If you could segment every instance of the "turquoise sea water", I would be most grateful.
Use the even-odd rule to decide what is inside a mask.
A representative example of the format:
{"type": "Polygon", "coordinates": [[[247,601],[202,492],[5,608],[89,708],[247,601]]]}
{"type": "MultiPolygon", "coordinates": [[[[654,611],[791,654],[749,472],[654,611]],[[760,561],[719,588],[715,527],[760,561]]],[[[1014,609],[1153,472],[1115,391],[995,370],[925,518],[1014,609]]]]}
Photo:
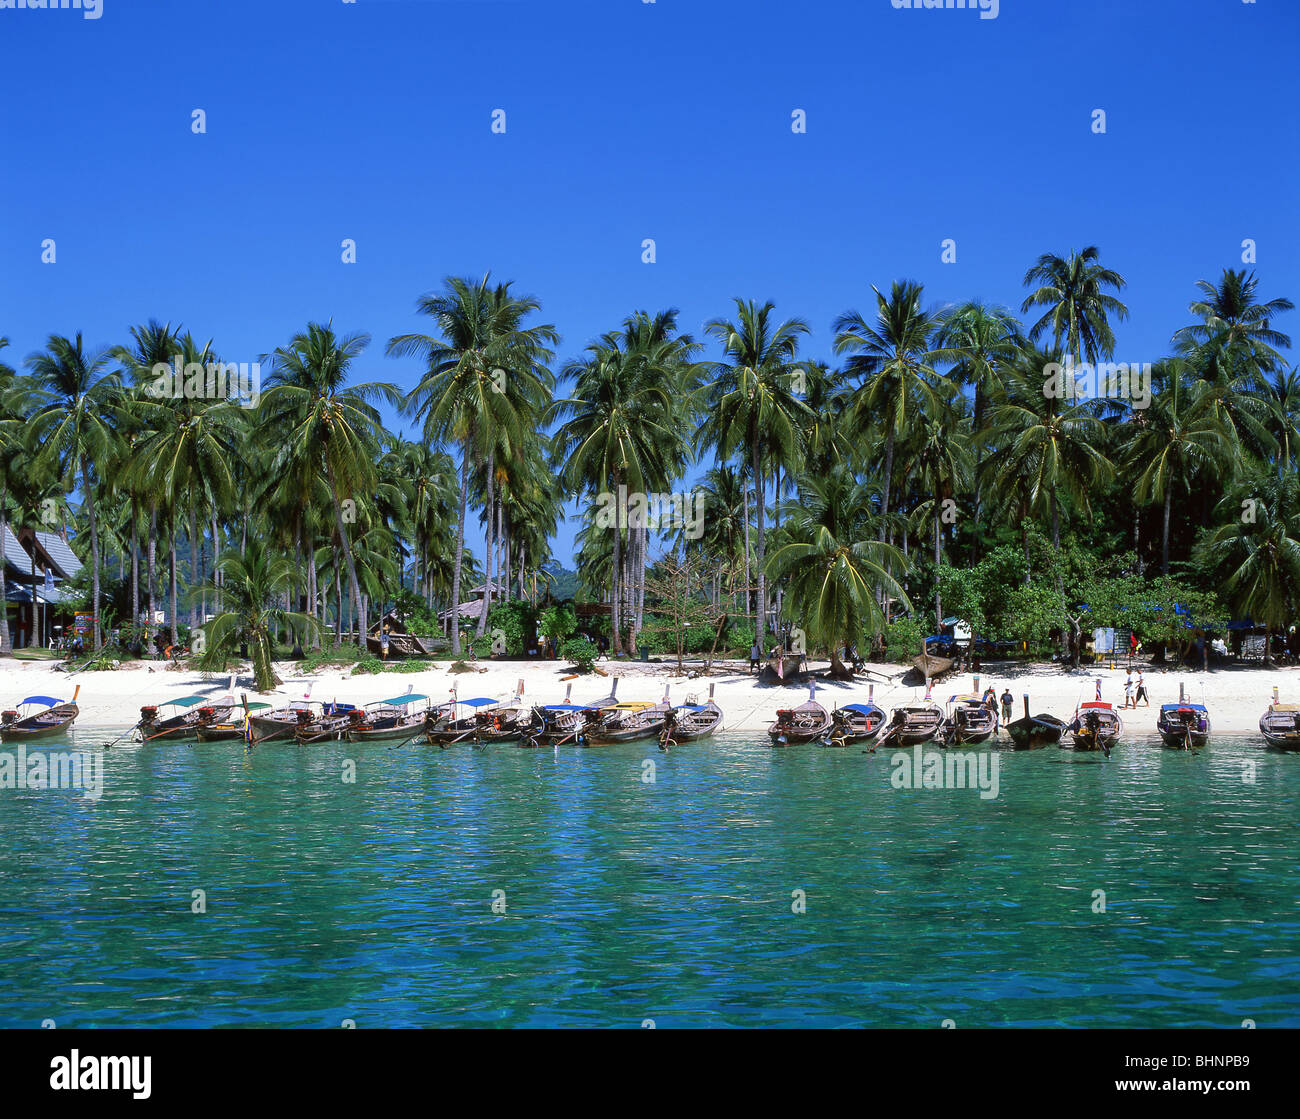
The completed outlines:
{"type": "MultiPolygon", "coordinates": [[[[0,790],[0,1025],[73,1027],[250,1025],[386,1027],[428,1025],[682,1027],[702,1026],[1062,1026],[1181,1027],[1300,1026],[1300,757],[1267,752],[1259,739],[1222,739],[1196,755],[1164,751],[1155,741],[1124,743],[1109,760],[1057,750],[999,754],[999,796],[987,801],[970,789],[893,789],[889,755],[803,746],[774,751],[753,735],[727,734],[660,754],[652,742],[581,751],[268,744],[247,755],[239,743],[137,746],[105,753],[105,795],[95,802],[72,790],[0,790]],[[206,913],[192,913],[194,890],[206,891],[206,913]],[[1105,913],[1093,912],[1095,890],[1105,890],[1105,913]],[[348,759],[356,761],[356,782],[342,780],[348,759]],[[644,759],[655,761],[655,782],[645,782],[644,759]]],[[[73,745],[88,750],[112,736],[82,732],[73,745]]]]}

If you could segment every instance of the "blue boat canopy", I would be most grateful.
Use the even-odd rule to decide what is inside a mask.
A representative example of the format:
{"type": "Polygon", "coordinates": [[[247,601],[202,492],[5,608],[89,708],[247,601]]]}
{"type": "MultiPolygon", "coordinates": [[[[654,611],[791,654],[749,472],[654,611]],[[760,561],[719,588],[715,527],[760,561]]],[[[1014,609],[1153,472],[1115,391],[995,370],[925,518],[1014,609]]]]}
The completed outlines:
{"type": "Polygon", "coordinates": [[[23,700],[20,705],[35,704],[40,704],[51,707],[59,705],[64,701],[46,696],[30,696],[23,700]]]}
{"type": "Polygon", "coordinates": [[[488,698],[477,698],[473,699],[457,700],[459,704],[472,707],[480,707],[497,705],[499,701],[488,698]]]}
{"type": "Polygon", "coordinates": [[[1207,708],[1202,704],[1186,702],[1187,703],[1168,703],[1160,705],[1162,713],[1168,711],[1176,711],[1180,709],[1189,709],[1208,714],[1207,708]]]}
{"type": "Polygon", "coordinates": [[[543,710],[558,711],[577,711],[586,709],[583,705],[567,704],[552,704],[544,706],[543,710]]]}
{"type": "Polygon", "coordinates": [[[871,714],[883,710],[872,705],[854,703],[845,705],[842,709],[856,712],[864,714],[871,714]]]}

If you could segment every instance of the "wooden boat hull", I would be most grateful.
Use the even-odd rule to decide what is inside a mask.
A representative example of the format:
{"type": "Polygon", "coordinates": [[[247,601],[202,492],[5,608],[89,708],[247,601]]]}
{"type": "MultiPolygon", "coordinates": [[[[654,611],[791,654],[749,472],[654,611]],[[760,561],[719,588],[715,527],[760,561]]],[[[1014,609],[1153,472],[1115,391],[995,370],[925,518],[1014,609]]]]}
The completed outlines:
{"type": "Polygon", "coordinates": [[[832,724],[821,744],[834,748],[844,748],[854,744],[869,742],[875,739],[881,732],[885,725],[887,717],[885,711],[873,704],[866,713],[842,708],[832,713],[832,724]]]}
{"type": "Polygon", "coordinates": [[[79,709],[76,704],[70,703],[51,708],[3,727],[0,731],[0,741],[25,741],[52,738],[65,734],[75,721],[79,713],[79,709]]]}
{"type": "Polygon", "coordinates": [[[199,741],[207,742],[212,741],[227,741],[245,738],[245,729],[242,723],[238,725],[226,723],[201,727],[196,730],[196,736],[199,741]]]}
{"type": "Polygon", "coordinates": [[[1259,720],[1259,728],[1269,748],[1286,752],[1300,751],[1300,712],[1270,707],[1259,720]]]}
{"type": "Polygon", "coordinates": [[[790,710],[778,711],[776,720],[768,729],[770,745],[778,747],[806,743],[823,737],[832,726],[832,716],[819,704],[811,702],[790,710]]]}
{"type": "Polygon", "coordinates": [[[353,726],[342,732],[348,742],[355,742],[407,740],[418,737],[424,724],[423,716],[400,722],[392,726],[381,727],[353,726]]]}
{"type": "Polygon", "coordinates": [[[713,735],[721,725],[723,716],[721,709],[711,701],[703,712],[696,712],[684,719],[666,723],[659,736],[661,744],[677,744],[702,740],[713,735]]]}
{"type": "Polygon", "coordinates": [[[914,666],[925,676],[929,679],[935,679],[952,670],[955,663],[953,659],[926,654],[913,659],[914,666]]]}
{"type": "Polygon", "coordinates": [[[1041,714],[1016,720],[1005,727],[1016,750],[1031,750],[1059,744],[1066,725],[1064,721],[1049,715],[1041,714]]]}

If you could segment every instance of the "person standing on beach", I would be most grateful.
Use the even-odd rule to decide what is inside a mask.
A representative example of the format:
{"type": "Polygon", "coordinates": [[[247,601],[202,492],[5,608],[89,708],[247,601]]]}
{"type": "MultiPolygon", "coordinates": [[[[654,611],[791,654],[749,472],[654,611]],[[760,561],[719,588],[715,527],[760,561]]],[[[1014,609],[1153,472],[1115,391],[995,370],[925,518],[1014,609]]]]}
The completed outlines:
{"type": "Polygon", "coordinates": [[[389,633],[387,625],[384,625],[381,632],[380,639],[382,660],[387,660],[389,651],[389,633]]]}
{"type": "Polygon", "coordinates": [[[1012,720],[1014,697],[1010,691],[1009,685],[1004,688],[1001,698],[1003,726],[1009,724],[1012,720]]]}
{"type": "Polygon", "coordinates": [[[1141,670],[1139,668],[1137,678],[1137,690],[1133,705],[1134,709],[1138,706],[1138,702],[1145,699],[1148,707],[1150,703],[1141,670]]]}
{"type": "Polygon", "coordinates": [[[757,638],[751,646],[749,655],[751,672],[757,672],[760,662],[760,651],[757,638]]]}
{"type": "Polygon", "coordinates": [[[1133,689],[1134,685],[1132,668],[1127,673],[1125,684],[1125,700],[1123,708],[1127,709],[1131,706],[1135,706],[1133,699],[1133,689]]]}

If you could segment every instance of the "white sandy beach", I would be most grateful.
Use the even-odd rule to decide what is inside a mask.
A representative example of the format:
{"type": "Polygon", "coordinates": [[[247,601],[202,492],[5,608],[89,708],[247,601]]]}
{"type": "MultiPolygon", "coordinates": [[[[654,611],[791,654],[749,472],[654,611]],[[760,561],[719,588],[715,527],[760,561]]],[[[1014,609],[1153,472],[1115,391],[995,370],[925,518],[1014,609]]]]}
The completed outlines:
{"type": "MultiPolygon", "coordinates": [[[[277,665],[284,683],[272,694],[256,694],[248,672],[236,677],[234,693],[246,692],[251,701],[281,704],[295,699],[340,700],[361,705],[414,690],[437,703],[447,701],[454,686],[461,698],[508,698],[522,678],[525,702],[561,702],[571,682],[573,703],[593,702],[608,696],[612,680],[594,673],[574,677],[566,664],[553,662],[480,662],[479,671],[453,674],[447,661],[419,673],[350,674],[348,669],[305,675],[294,661],[277,665]]],[[[7,707],[30,695],[47,695],[66,701],[79,683],[80,729],[125,728],[137,722],[140,706],[192,694],[226,695],[230,677],[207,677],[188,669],[175,670],[160,663],[136,662],[112,672],[64,673],[45,663],[11,660],[0,666],[0,702],[7,707]]],[[[1123,715],[1130,734],[1154,733],[1159,704],[1178,700],[1180,682],[1186,686],[1187,699],[1208,705],[1216,734],[1253,734],[1276,686],[1283,702],[1300,702],[1300,668],[1227,667],[1204,672],[1143,667],[1151,704],[1123,715]]],[[[763,730],[780,707],[791,707],[807,699],[808,685],[760,685],[740,662],[729,662],[707,677],[675,676],[675,663],[601,662],[598,667],[619,679],[618,699],[658,701],[667,686],[673,702],[706,695],[711,682],[729,730],[763,730]]],[[[1092,699],[1099,678],[1104,699],[1122,706],[1125,670],[1096,667],[1068,673],[1053,664],[986,667],[979,680],[980,690],[992,685],[1000,695],[1008,685],[1016,699],[1015,718],[1023,714],[1022,694],[1029,692],[1031,710],[1069,717],[1081,699],[1092,699]]],[[[869,665],[870,674],[850,684],[817,677],[817,700],[828,708],[866,700],[873,682],[875,702],[886,708],[923,697],[924,687],[903,686],[904,665],[869,665]]],[[[934,684],[933,697],[941,703],[952,695],[973,690],[972,675],[950,675],[934,684]]],[[[811,662],[814,673],[825,671],[825,663],[811,662]]]]}

